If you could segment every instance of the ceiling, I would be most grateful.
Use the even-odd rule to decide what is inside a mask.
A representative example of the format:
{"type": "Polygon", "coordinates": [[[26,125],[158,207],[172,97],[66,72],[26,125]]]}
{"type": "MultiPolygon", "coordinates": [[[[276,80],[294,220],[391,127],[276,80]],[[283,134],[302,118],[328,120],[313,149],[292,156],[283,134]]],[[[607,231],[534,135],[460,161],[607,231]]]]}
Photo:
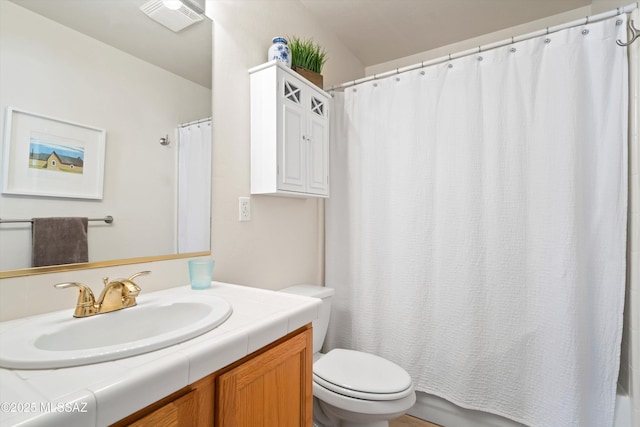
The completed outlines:
{"type": "MultiPolygon", "coordinates": [[[[331,29],[365,67],[400,58],[535,20],[592,4],[590,0],[288,0],[298,1],[325,26],[331,29]]],[[[148,18],[138,9],[146,0],[9,0],[15,3],[131,54],[205,86],[211,87],[212,24],[208,18],[177,33],[172,32],[148,18]]],[[[268,0],[235,0],[240,1],[272,1],[268,0]]]]}
{"type": "Polygon", "coordinates": [[[334,31],[337,36],[366,67],[422,52],[571,10],[590,5],[592,0],[299,0],[318,20],[334,31]]]}

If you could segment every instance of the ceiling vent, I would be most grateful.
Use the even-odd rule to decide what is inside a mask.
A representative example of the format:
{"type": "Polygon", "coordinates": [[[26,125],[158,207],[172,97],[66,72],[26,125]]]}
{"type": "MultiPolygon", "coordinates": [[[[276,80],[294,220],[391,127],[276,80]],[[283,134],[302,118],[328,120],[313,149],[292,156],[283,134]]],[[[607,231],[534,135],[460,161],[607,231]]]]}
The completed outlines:
{"type": "Polygon", "coordinates": [[[154,20],[175,32],[178,32],[187,27],[203,20],[202,16],[190,8],[183,4],[178,9],[174,10],[167,7],[162,0],[151,0],[140,7],[141,11],[154,20]]]}

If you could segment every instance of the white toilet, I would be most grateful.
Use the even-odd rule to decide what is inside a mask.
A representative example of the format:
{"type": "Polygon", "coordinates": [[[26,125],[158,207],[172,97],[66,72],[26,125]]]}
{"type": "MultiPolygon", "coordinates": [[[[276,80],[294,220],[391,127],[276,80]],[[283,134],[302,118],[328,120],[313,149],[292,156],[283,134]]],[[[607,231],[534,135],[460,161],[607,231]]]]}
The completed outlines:
{"type": "Polygon", "coordinates": [[[388,421],[404,414],[414,405],[416,398],[413,384],[409,375],[404,369],[392,362],[378,356],[362,352],[343,349],[334,349],[325,354],[320,353],[327,330],[331,311],[331,300],[335,289],[312,285],[297,285],[280,290],[283,292],[322,299],[318,320],[313,322],[313,363],[314,426],[339,427],[388,427],[388,421]]]}

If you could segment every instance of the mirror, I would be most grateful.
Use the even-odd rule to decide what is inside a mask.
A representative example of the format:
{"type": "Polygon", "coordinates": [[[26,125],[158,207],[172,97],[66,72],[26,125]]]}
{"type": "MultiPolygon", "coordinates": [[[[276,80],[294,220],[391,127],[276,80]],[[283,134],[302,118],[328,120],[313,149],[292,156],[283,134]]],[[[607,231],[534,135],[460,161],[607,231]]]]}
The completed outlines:
{"type": "MultiPolygon", "coordinates": [[[[0,0],[0,135],[19,125],[7,126],[6,112],[9,108],[104,130],[106,136],[101,198],[58,197],[0,193],[0,219],[29,219],[39,217],[77,217],[100,218],[112,216],[114,222],[90,221],[88,227],[89,262],[114,264],[142,258],[157,259],[187,255],[178,252],[178,138],[182,125],[211,117],[211,78],[212,22],[206,17],[176,33],[146,16],[139,8],[150,0],[0,0]]],[[[31,262],[31,222],[0,223],[0,277],[10,277],[15,270],[30,268],[31,262]]],[[[3,140],[3,150],[0,156],[0,183],[8,182],[7,150],[3,140]]],[[[199,254],[210,251],[209,228],[197,232],[207,235],[207,247],[195,250],[199,254]]],[[[199,212],[210,228],[210,203],[207,199],[205,212],[199,212]]],[[[39,269],[19,270],[15,275],[31,274],[39,269]]],[[[196,126],[210,126],[206,121],[196,126]]],[[[210,188],[210,182],[202,182],[205,187],[210,188]]],[[[84,269],[87,264],[73,264],[84,269]]]]}

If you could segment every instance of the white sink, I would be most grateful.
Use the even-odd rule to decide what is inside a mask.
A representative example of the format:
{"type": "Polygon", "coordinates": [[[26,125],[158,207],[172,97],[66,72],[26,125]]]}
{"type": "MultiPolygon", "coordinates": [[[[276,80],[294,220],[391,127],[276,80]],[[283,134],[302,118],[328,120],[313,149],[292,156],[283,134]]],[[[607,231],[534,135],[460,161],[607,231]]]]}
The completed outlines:
{"type": "Polygon", "coordinates": [[[194,292],[186,296],[182,295],[173,299],[171,295],[139,297],[137,306],[84,318],[73,318],[73,306],[66,310],[33,317],[20,322],[9,322],[0,329],[0,367],[19,369],[40,369],[69,367],[113,360],[149,352],[185,341],[209,331],[223,323],[233,313],[230,304],[222,298],[200,292],[194,292]]]}

